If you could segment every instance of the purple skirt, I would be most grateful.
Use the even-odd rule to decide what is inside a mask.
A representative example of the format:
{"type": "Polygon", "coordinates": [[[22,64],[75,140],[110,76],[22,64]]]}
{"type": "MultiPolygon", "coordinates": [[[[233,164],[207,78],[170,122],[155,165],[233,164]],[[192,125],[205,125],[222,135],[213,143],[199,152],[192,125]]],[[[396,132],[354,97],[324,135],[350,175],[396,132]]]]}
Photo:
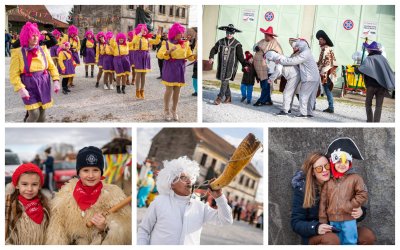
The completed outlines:
{"type": "Polygon", "coordinates": [[[150,54],[148,51],[140,50],[136,50],[134,56],[134,62],[135,70],[139,72],[146,72],[150,70],[151,68],[150,58],[150,54]]]}
{"type": "Polygon", "coordinates": [[[80,60],[78,52],[72,52],[72,56],[76,64],[79,65],[80,64],[80,60]]]}
{"type": "Polygon", "coordinates": [[[130,72],[130,68],[129,57],[128,55],[123,55],[121,56],[114,56],[113,60],[114,66],[115,71],[117,76],[120,76],[130,72]]]}
{"type": "Polygon", "coordinates": [[[106,71],[114,71],[113,58],[114,56],[113,55],[109,55],[105,54],[103,58],[103,70],[106,71]]]}
{"type": "Polygon", "coordinates": [[[58,70],[60,75],[64,76],[73,75],[75,74],[75,67],[73,65],[72,59],[67,59],[69,60],[64,60],[65,71],[63,74],[59,65],[58,67],[58,70]]]}
{"type": "Polygon", "coordinates": [[[185,59],[171,59],[169,60],[164,60],[163,64],[162,73],[162,83],[168,86],[180,86],[185,85],[185,59]]]}
{"type": "Polygon", "coordinates": [[[86,64],[93,64],[94,66],[95,62],[95,49],[93,48],[86,48],[86,55],[83,60],[84,60],[85,65],[86,64]]]}
{"type": "Polygon", "coordinates": [[[99,59],[97,64],[99,68],[103,68],[104,55],[99,55],[99,59]]]}
{"type": "Polygon", "coordinates": [[[25,105],[27,110],[37,109],[37,108],[41,107],[44,109],[51,107],[52,103],[51,94],[51,86],[50,77],[47,71],[43,71],[35,72],[28,74],[23,74],[20,76],[23,83],[30,96],[29,100],[24,98],[22,99],[25,105]],[[32,107],[26,107],[30,105],[32,107]]]}
{"type": "Polygon", "coordinates": [[[134,50],[130,50],[129,53],[129,60],[132,68],[133,66],[134,68],[134,59],[135,51],[134,50]]]}
{"type": "Polygon", "coordinates": [[[50,48],[50,54],[52,58],[56,58],[58,57],[57,53],[57,49],[60,47],[58,45],[54,45],[54,46],[50,48]]]}

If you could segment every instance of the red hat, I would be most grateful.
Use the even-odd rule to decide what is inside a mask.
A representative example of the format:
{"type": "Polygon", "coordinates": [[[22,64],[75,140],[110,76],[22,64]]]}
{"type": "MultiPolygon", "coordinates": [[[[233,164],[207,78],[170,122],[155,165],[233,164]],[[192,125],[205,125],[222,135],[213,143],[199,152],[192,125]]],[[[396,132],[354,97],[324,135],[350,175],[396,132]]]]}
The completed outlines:
{"type": "Polygon", "coordinates": [[[265,30],[262,28],[260,28],[260,31],[263,33],[268,35],[277,37],[277,36],[275,33],[274,35],[273,28],[274,27],[270,26],[265,30]]]}
{"type": "Polygon", "coordinates": [[[252,58],[253,58],[253,56],[249,51],[245,51],[245,60],[247,61],[252,58]]]}
{"type": "Polygon", "coordinates": [[[14,186],[17,186],[18,182],[19,179],[21,175],[27,172],[31,172],[39,174],[41,186],[43,186],[44,182],[44,177],[42,172],[40,168],[36,165],[32,163],[27,163],[19,166],[14,172],[12,176],[12,182],[14,186]]]}

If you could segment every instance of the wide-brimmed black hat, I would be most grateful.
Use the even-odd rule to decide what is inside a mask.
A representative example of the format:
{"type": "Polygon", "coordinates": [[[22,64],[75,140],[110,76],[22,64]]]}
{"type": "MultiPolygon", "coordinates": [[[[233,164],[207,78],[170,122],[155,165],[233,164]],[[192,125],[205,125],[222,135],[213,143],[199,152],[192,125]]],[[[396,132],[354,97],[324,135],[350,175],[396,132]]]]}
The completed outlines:
{"type": "Polygon", "coordinates": [[[325,40],[327,45],[331,47],[335,46],[333,44],[333,43],[328,36],[323,30],[319,30],[316,34],[316,38],[318,39],[322,37],[325,40]]]}
{"type": "Polygon", "coordinates": [[[336,138],[333,142],[332,141],[328,148],[326,154],[326,155],[329,159],[334,151],[342,151],[346,152],[351,155],[352,159],[364,160],[359,149],[353,140],[347,137],[336,138]]]}
{"type": "Polygon", "coordinates": [[[235,33],[238,32],[238,33],[242,32],[242,31],[235,28],[233,24],[229,24],[228,26],[222,26],[217,29],[222,30],[223,30],[235,33]]]}

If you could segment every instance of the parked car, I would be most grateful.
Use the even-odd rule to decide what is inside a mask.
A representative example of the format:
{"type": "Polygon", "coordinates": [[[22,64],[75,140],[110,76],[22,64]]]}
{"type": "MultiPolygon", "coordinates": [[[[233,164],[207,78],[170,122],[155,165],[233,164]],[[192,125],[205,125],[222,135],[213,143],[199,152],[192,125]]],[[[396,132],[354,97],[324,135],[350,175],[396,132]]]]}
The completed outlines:
{"type": "Polygon", "coordinates": [[[6,185],[11,182],[11,179],[13,174],[17,167],[21,165],[22,163],[18,155],[10,150],[6,150],[5,153],[5,183],[6,185]]]}
{"type": "Polygon", "coordinates": [[[54,179],[56,190],[58,190],[68,181],[77,175],[76,172],[76,162],[74,161],[55,161],[54,166],[54,179]]]}

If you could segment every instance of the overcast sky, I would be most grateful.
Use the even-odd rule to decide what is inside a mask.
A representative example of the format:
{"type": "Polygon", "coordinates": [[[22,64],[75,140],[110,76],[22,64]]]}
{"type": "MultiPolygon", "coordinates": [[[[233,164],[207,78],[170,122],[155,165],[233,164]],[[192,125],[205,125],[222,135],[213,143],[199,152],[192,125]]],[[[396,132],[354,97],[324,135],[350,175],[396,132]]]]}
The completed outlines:
{"type": "MultiPolygon", "coordinates": [[[[238,146],[248,133],[252,133],[261,141],[263,141],[263,130],[255,128],[209,128],[214,132],[236,147],[238,146]]],[[[151,145],[151,140],[162,128],[138,128],[137,133],[138,141],[137,148],[138,146],[137,154],[138,162],[143,162],[147,156],[151,145]]],[[[263,176],[263,154],[261,149],[259,149],[252,159],[253,164],[263,176]]],[[[263,201],[263,179],[262,177],[259,187],[257,191],[257,195],[256,199],[259,201],[263,201]]]]}
{"type": "MultiPolygon", "coordinates": [[[[65,22],[67,21],[69,11],[72,9],[73,5],[46,5],[47,8],[54,18],[58,19],[65,22]]],[[[190,6],[189,17],[189,27],[198,27],[198,10],[197,5],[192,5],[190,6]]]]}
{"type": "MultiPolygon", "coordinates": [[[[5,139],[5,148],[10,149],[18,154],[22,160],[30,161],[42,146],[54,143],[65,143],[73,145],[76,151],[86,146],[93,145],[91,146],[101,147],[110,141],[114,138],[113,129],[111,128],[6,128],[5,139]]],[[[129,134],[131,134],[131,129],[129,129],[129,134]]]]}

